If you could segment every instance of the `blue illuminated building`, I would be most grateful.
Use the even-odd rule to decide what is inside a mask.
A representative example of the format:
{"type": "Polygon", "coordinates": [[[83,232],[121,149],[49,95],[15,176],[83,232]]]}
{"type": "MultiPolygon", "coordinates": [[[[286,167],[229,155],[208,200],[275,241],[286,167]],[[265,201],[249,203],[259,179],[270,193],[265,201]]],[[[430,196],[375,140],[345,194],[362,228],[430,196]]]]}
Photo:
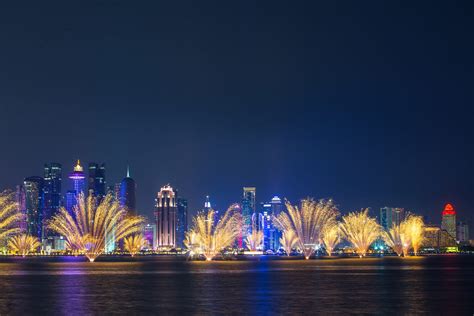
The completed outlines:
{"type": "Polygon", "coordinates": [[[43,236],[43,219],[44,197],[44,179],[41,177],[35,177],[29,177],[24,179],[25,203],[26,212],[27,220],[27,234],[34,236],[41,240],[43,236]]]}
{"type": "Polygon", "coordinates": [[[120,185],[120,195],[119,199],[120,201],[120,205],[124,207],[130,215],[137,215],[136,204],[136,184],[133,178],[130,177],[130,171],[127,166],[127,172],[126,176],[122,181],[120,185]]]}
{"type": "Polygon", "coordinates": [[[80,165],[80,161],[78,160],[76,165],[73,170],[74,171],[69,174],[69,178],[72,182],[73,186],[73,189],[76,193],[76,195],[80,194],[85,192],[85,175],[83,171],[83,167],[80,165]]]}
{"type": "Polygon", "coordinates": [[[88,188],[89,194],[93,194],[100,201],[106,194],[105,166],[105,163],[99,164],[91,162],[88,168],[88,188]]]}

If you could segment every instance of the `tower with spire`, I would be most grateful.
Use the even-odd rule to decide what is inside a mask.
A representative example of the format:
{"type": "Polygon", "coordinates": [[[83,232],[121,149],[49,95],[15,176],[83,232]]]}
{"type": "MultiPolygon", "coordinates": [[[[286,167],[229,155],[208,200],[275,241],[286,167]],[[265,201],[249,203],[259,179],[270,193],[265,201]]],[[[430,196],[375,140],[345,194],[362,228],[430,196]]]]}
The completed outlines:
{"type": "Polygon", "coordinates": [[[85,175],[79,159],[78,159],[76,164],[74,167],[73,172],[69,173],[69,178],[72,182],[73,189],[77,195],[78,194],[83,193],[85,190],[85,175]]]}
{"type": "Polygon", "coordinates": [[[130,169],[127,165],[126,177],[122,181],[120,185],[120,195],[119,199],[120,201],[120,205],[125,208],[130,215],[137,215],[136,204],[136,184],[134,180],[130,175],[130,169]]]}

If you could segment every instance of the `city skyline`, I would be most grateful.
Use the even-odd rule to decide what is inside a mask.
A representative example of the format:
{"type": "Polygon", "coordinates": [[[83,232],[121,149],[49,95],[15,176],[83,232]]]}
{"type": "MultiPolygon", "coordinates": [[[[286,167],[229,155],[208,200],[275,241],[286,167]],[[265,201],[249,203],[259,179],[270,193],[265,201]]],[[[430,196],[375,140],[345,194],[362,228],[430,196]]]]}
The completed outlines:
{"type": "Polygon", "coordinates": [[[163,184],[172,183],[188,198],[190,211],[200,207],[202,198],[209,194],[220,209],[240,200],[241,186],[256,186],[263,201],[277,194],[294,202],[307,196],[332,197],[344,211],[391,206],[415,210],[433,220],[448,201],[472,218],[474,207],[473,127],[469,113],[473,103],[471,67],[474,53],[471,40],[472,19],[466,19],[466,4],[437,6],[410,3],[410,7],[395,3],[359,4],[309,3],[296,7],[286,3],[274,3],[263,11],[257,4],[231,3],[212,5],[177,7],[174,3],[132,4],[75,4],[67,8],[36,3],[26,7],[6,2],[0,15],[6,31],[0,34],[2,40],[0,86],[0,135],[7,136],[9,149],[2,150],[0,188],[13,188],[27,176],[40,175],[44,162],[60,162],[65,170],[77,159],[107,164],[107,179],[119,183],[128,164],[137,183],[137,208],[149,213],[153,211],[153,197],[163,184]]]}
{"type": "MultiPolygon", "coordinates": [[[[24,177],[24,181],[33,178],[42,178],[42,182],[48,184],[48,177],[51,177],[51,167],[57,169],[55,176],[60,181],[54,185],[59,187],[60,196],[53,207],[57,209],[60,204],[67,209],[71,209],[68,206],[68,194],[75,191],[78,181],[84,188],[84,193],[91,193],[100,198],[104,195],[102,193],[96,194],[96,190],[90,184],[97,175],[95,170],[100,165],[92,161],[88,163],[88,172],[86,172],[79,159],[75,163],[71,172],[66,172],[68,180],[65,184],[61,184],[62,170],[62,164],[54,162],[44,164],[45,177],[35,176],[24,177]],[[85,179],[89,179],[89,185],[87,185],[85,179]]],[[[107,182],[105,174],[105,163],[101,163],[100,167],[102,171],[99,177],[99,183],[103,188],[103,192],[111,192],[130,213],[146,216],[150,220],[155,217],[156,207],[156,197],[154,200],[152,212],[143,211],[129,205],[136,205],[135,191],[132,191],[132,202],[128,201],[130,187],[136,188],[136,183],[134,179],[130,174],[130,166],[127,165],[125,178],[118,182],[107,182]]],[[[243,199],[236,198],[234,202],[230,202],[221,208],[215,206],[212,208],[222,211],[230,205],[234,203],[241,204],[244,216],[250,216],[247,214],[257,213],[263,210],[262,206],[271,199],[267,197],[261,197],[256,194],[256,187],[242,186],[243,194],[243,199]]],[[[440,225],[442,218],[436,215],[432,218],[422,212],[402,207],[394,206],[399,204],[395,203],[393,204],[387,204],[375,207],[368,206],[372,215],[379,219],[382,226],[386,229],[391,226],[392,221],[392,217],[384,213],[387,209],[396,211],[401,210],[402,214],[416,213],[424,216],[428,224],[440,225]]],[[[210,202],[210,196],[206,195],[199,201],[192,201],[199,206],[194,209],[188,209],[188,198],[185,199],[186,207],[186,211],[191,217],[196,215],[201,210],[206,209],[206,205],[210,202]]],[[[44,187],[44,214],[50,213],[48,205],[48,185],[42,184],[44,187]]],[[[470,223],[470,214],[467,212],[462,212],[458,221],[454,220],[456,226],[459,223],[470,223]]],[[[446,201],[443,205],[442,213],[443,217],[446,211],[446,207],[453,207],[451,201],[446,201]]],[[[355,210],[349,210],[340,209],[343,215],[355,210]]],[[[155,197],[163,188],[163,184],[159,190],[155,192],[155,197]]],[[[404,215],[393,222],[399,223],[401,219],[404,215]]],[[[188,219],[185,225],[191,224],[188,219]]],[[[282,199],[286,199],[285,195],[281,195],[282,199]]],[[[276,198],[280,195],[272,195],[276,198]]]]}

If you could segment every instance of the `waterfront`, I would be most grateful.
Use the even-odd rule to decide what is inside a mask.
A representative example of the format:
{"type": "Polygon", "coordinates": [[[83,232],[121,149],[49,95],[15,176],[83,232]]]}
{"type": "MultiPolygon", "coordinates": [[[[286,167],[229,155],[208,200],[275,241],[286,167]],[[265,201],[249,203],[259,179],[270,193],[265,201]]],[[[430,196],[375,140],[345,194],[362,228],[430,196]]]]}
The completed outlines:
{"type": "Polygon", "coordinates": [[[84,257],[40,258],[0,258],[0,283],[2,291],[0,298],[0,314],[91,314],[116,313],[148,314],[153,313],[196,313],[200,314],[241,313],[251,314],[336,312],[341,313],[402,313],[471,314],[474,310],[474,256],[446,255],[440,256],[400,258],[396,257],[374,258],[350,258],[303,260],[221,261],[212,262],[188,261],[178,257],[101,258],[97,263],[86,262],[84,257]]]}

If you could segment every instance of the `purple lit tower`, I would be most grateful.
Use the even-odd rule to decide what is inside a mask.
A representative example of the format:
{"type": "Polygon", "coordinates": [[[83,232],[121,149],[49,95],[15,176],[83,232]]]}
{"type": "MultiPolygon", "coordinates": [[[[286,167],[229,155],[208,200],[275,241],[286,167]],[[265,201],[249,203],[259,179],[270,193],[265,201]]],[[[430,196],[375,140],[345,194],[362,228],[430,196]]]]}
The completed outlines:
{"type": "Polygon", "coordinates": [[[73,190],[75,191],[76,195],[84,192],[85,186],[85,175],[83,171],[83,167],[80,164],[80,160],[78,160],[76,166],[74,167],[74,171],[69,174],[69,179],[71,179],[73,184],[73,190]]]}

